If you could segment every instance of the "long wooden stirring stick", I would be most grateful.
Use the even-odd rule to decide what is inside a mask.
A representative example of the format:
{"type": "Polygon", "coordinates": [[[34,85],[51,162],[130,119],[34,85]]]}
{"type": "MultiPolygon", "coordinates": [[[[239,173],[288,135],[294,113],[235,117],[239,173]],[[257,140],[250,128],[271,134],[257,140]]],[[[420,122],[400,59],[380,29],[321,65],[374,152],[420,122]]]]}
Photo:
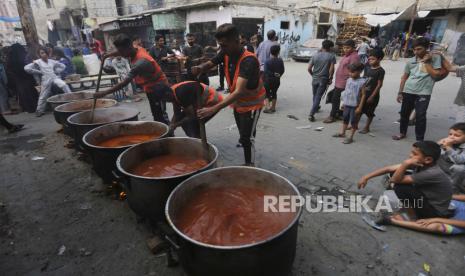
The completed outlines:
{"type": "MultiPolygon", "coordinates": [[[[206,132],[205,123],[203,119],[198,119],[200,128],[200,134],[203,147],[204,151],[203,150],[204,155],[204,159],[207,160],[209,159],[209,150],[207,142],[206,132]]],[[[196,112],[197,115],[197,111],[202,105],[202,99],[201,94],[198,94],[197,95],[197,107],[195,112],[196,112]]],[[[199,85],[201,88],[201,93],[202,93],[203,88],[202,85],[201,86],[199,81],[199,85]]]]}
{"type": "MultiPolygon", "coordinates": [[[[99,92],[100,85],[102,73],[103,71],[104,63],[105,59],[103,58],[102,58],[100,67],[98,76],[96,89],[95,93],[99,92]]],[[[90,123],[93,123],[94,119],[94,114],[96,106],[97,99],[94,95],[94,99],[91,112],[91,116],[90,123]]]]}

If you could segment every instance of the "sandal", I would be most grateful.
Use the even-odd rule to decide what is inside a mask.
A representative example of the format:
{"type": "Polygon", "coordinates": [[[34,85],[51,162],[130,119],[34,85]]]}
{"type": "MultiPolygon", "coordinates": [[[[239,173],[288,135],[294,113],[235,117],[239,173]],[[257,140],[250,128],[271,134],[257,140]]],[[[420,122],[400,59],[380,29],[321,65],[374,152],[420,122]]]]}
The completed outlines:
{"type": "Polygon", "coordinates": [[[405,135],[399,134],[401,135],[396,135],[392,136],[392,139],[397,141],[400,140],[405,139],[406,137],[406,135],[405,135]]]}
{"type": "Polygon", "coordinates": [[[353,143],[354,140],[351,138],[348,138],[344,139],[345,140],[341,143],[345,144],[349,144],[353,143]]]}
{"type": "Polygon", "coordinates": [[[371,131],[364,129],[358,132],[361,134],[367,134],[371,131]]]}
{"type": "Polygon", "coordinates": [[[14,126],[8,130],[10,132],[8,133],[13,133],[18,132],[24,129],[24,125],[20,124],[16,125],[12,125],[14,126]]]}
{"type": "Polygon", "coordinates": [[[337,138],[345,138],[345,135],[338,133],[334,134],[333,133],[332,137],[337,138]]]}

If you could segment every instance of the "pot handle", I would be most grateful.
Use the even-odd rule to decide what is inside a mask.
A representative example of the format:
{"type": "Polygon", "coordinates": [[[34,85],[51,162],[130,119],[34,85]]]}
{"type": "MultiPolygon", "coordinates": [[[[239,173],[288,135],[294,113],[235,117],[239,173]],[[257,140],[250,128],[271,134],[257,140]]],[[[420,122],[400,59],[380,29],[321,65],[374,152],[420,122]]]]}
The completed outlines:
{"type": "Polygon", "coordinates": [[[170,237],[168,235],[164,235],[165,240],[169,242],[173,248],[177,251],[179,251],[181,247],[170,237]]]}
{"type": "Polygon", "coordinates": [[[126,191],[130,191],[131,189],[131,185],[128,177],[123,176],[117,173],[116,171],[112,170],[111,172],[112,174],[118,181],[121,185],[126,191]]]}

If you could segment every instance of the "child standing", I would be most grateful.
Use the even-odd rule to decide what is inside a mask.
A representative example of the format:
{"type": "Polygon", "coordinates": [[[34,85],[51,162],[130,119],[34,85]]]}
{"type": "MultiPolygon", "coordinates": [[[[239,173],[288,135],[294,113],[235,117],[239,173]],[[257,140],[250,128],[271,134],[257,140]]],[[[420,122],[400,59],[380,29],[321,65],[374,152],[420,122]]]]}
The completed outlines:
{"type": "Polygon", "coordinates": [[[345,89],[341,94],[341,98],[344,104],[342,129],[340,133],[336,133],[333,137],[345,138],[343,141],[344,144],[352,144],[354,135],[357,130],[358,126],[358,118],[361,113],[365,96],[364,87],[366,81],[365,78],[361,78],[360,75],[364,68],[363,64],[359,63],[353,63],[348,66],[350,77],[347,81],[345,89]],[[348,127],[350,121],[352,128],[350,137],[346,138],[346,131],[348,127]]]}
{"type": "Polygon", "coordinates": [[[276,111],[277,95],[277,91],[280,85],[280,79],[285,71],[283,60],[279,57],[280,49],[280,45],[273,45],[270,49],[271,58],[265,62],[264,73],[265,82],[264,84],[266,91],[267,105],[263,113],[273,113],[276,111]]]}
{"type": "Polygon", "coordinates": [[[47,102],[46,101],[51,95],[52,85],[54,84],[66,93],[71,93],[71,91],[67,84],[58,76],[66,69],[65,65],[55,60],[49,59],[49,55],[46,48],[40,48],[38,52],[40,59],[36,60],[32,63],[29,64],[24,67],[25,72],[32,74],[39,75],[41,79],[41,89],[37,106],[36,115],[38,117],[43,116],[46,109],[47,102]]]}
{"type": "Polygon", "coordinates": [[[368,61],[368,66],[365,70],[364,78],[366,79],[365,94],[362,111],[362,116],[364,113],[367,117],[367,121],[365,126],[360,132],[361,134],[365,134],[370,132],[370,126],[375,116],[375,110],[379,102],[380,96],[380,90],[383,84],[385,74],[385,70],[381,67],[380,62],[384,58],[384,54],[382,50],[378,49],[374,49],[369,52],[368,61]]]}

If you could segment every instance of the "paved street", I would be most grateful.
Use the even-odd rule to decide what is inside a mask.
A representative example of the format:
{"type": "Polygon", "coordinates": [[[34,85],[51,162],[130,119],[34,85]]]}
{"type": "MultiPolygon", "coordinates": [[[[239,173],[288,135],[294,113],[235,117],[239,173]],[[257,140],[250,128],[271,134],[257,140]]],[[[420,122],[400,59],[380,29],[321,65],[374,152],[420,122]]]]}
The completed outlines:
{"type": "MultiPolygon", "coordinates": [[[[26,124],[27,129],[15,135],[0,135],[0,241],[0,266],[5,275],[35,275],[42,272],[49,275],[183,275],[180,268],[167,268],[164,257],[151,255],[146,244],[146,238],[151,236],[149,228],[143,223],[138,223],[135,216],[125,202],[115,200],[105,193],[105,188],[87,163],[78,160],[75,151],[63,147],[67,139],[55,131],[60,127],[55,123],[52,113],[37,119],[32,113],[6,117],[13,122],[26,124]],[[62,244],[67,248],[61,256],[57,253],[62,244]],[[34,156],[46,157],[42,160],[31,161],[34,156]]],[[[390,136],[399,132],[396,122],[400,106],[395,100],[404,63],[386,61],[382,64],[386,71],[385,84],[381,91],[381,99],[372,128],[372,135],[357,134],[353,145],[343,145],[339,139],[330,137],[340,129],[340,123],[326,125],[321,122],[328,114],[330,105],[323,105],[316,122],[310,123],[307,118],[311,103],[311,79],[306,71],[307,63],[288,62],[278,95],[278,111],[274,114],[262,114],[259,123],[256,142],[257,166],[280,174],[295,183],[304,195],[323,186],[329,190],[340,188],[347,191],[378,195],[383,191],[378,178],[369,183],[369,187],[361,192],[356,189],[356,182],[360,176],[376,168],[402,161],[406,158],[415,139],[413,129],[409,128],[409,138],[399,142],[392,141],[390,136]],[[289,119],[287,115],[295,115],[299,120],[289,119]],[[326,127],[320,132],[313,130],[320,126],[326,127]],[[310,125],[311,129],[298,129],[298,127],[310,125]]],[[[465,241],[460,237],[447,237],[418,233],[389,226],[387,232],[380,232],[371,228],[362,221],[360,214],[303,214],[299,231],[297,255],[292,275],[418,275],[423,269],[425,263],[430,265],[432,275],[461,275],[465,266],[465,241]]],[[[455,122],[453,100],[459,86],[459,79],[452,74],[445,80],[436,84],[429,110],[427,140],[437,140],[446,135],[449,126],[455,122]]],[[[235,147],[238,138],[231,109],[225,109],[207,124],[208,139],[220,150],[219,166],[238,165],[243,163],[242,150],[235,147]]],[[[140,108],[140,120],[152,120],[148,104],[146,100],[138,103],[128,103],[124,105],[140,108]]],[[[216,88],[217,78],[212,78],[212,83],[216,88]]],[[[175,133],[180,136],[185,134],[180,129],[175,133]]]]}

